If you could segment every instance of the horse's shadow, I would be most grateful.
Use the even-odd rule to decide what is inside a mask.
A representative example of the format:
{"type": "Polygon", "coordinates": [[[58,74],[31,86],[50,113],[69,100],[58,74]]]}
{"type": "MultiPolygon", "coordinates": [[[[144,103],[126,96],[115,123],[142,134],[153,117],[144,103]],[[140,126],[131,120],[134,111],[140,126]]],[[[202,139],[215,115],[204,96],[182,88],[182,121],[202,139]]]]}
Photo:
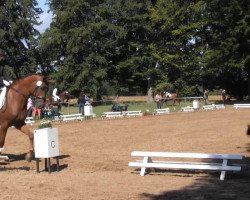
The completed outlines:
{"type": "Polygon", "coordinates": [[[9,157],[9,162],[13,162],[18,161],[25,160],[25,158],[26,154],[25,153],[21,154],[7,154],[5,155],[9,157]]]}
{"type": "Polygon", "coordinates": [[[25,155],[27,154],[17,154],[19,155],[11,154],[5,154],[6,157],[7,155],[9,159],[7,160],[1,161],[0,164],[0,171],[10,171],[19,170],[26,171],[30,171],[31,168],[27,166],[15,167],[11,167],[9,164],[14,161],[20,161],[25,159],[25,155]]]}
{"type": "MultiPolygon", "coordinates": [[[[29,171],[32,169],[29,167],[24,166],[22,167],[4,167],[2,168],[1,166],[0,171],[14,171],[18,170],[25,171],[29,171]]],[[[1,162],[0,167],[2,164],[1,162]]]]}
{"type": "MultiPolygon", "coordinates": [[[[0,167],[2,166],[4,167],[0,168],[0,171],[20,170],[29,171],[31,170],[31,167],[26,166],[18,167],[6,167],[11,163],[12,163],[20,161],[25,161],[25,158],[26,154],[25,153],[21,154],[4,154],[9,157],[9,160],[4,161],[0,162],[0,167]]],[[[59,171],[60,171],[68,167],[68,164],[63,164],[59,165],[59,171]]],[[[59,161],[66,158],[70,157],[70,155],[62,155],[58,156],[59,161]]],[[[54,171],[53,169],[55,168],[56,170],[57,165],[55,164],[51,164],[51,169],[54,171]]],[[[35,159],[31,160],[34,161],[35,161],[35,159]]],[[[34,159],[34,156],[33,157],[34,159]]]]}
{"type": "MultiPolygon", "coordinates": [[[[250,183],[250,157],[245,157],[244,162],[245,166],[241,172],[233,173],[227,173],[226,180],[220,181],[218,177],[218,173],[209,173],[209,177],[198,176],[192,184],[182,188],[175,190],[168,190],[161,193],[156,194],[150,193],[144,193],[140,194],[141,198],[149,200],[180,200],[193,199],[208,200],[227,199],[231,200],[244,199],[249,199],[250,193],[249,185],[250,183]]],[[[177,176],[188,177],[193,175],[190,173],[186,175],[177,174],[177,176]]],[[[176,177],[176,174],[172,175],[176,177]]]]}

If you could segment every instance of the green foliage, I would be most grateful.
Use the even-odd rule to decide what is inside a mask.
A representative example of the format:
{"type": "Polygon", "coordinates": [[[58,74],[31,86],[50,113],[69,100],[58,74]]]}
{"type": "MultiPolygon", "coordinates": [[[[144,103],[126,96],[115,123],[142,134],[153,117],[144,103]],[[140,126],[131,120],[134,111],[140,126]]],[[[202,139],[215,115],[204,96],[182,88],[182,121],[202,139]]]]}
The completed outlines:
{"type": "Polygon", "coordinates": [[[8,72],[9,79],[17,78],[25,74],[32,73],[36,72],[37,56],[36,41],[35,39],[39,34],[33,26],[39,24],[37,20],[38,15],[42,12],[41,9],[37,8],[37,3],[35,0],[23,1],[12,1],[2,0],[0,6],[0,49],[6,53],[6,57],[4,61],[0,62],[0,66],[5,68],[8,72]]]}
{"type": "Polygon", "coordinates": [[[54,14],[53,21],[50,28],[40,37],[34,26],[38,24],[37,17],[42,11],[38,8],[36,0],[20,1],[9,1],[3,0],[0,5],[0,50],[6,51],[6,59],[0,61],[0,65],[11,78],[17,78],[25,74],[36,72],[37,65],[39,64],[41,72],[50,74],[52,78],[56,79],[59,90],[69,90],[71,94],[78,96],[81,91],[88,93],[95,99],[100,99],[104,95],[120,95],[145,94],[152,86],[154,90],[163,90],[171,88],[183,96],[189,95],[199,95],[204,88],[215,89],[222,88],[227,90],[229,94],[240,97],[249,93],[250,73],[249,57],[250,25],[249,4],[248,0],[201,0],[197,1],[165,0],[150,1],[128,0],[103,0],[99,1],[87,0],[48,0],[51,10],[54,14]]]}
{"type": "Polygon", "coordinates": [[[137,92],[142,90],[145,92],[147,88],[148,69],[154,66],[154,60],[148,49],[148,45],[152,42],[150,41],[152,29],[149,18],[149,9],[151,5],[151,1],[126,1],[118,0],[94,1],[84,0],[78,1],[74,0],[70,1],[64,1],[60,4],[55,0],[51,0],[50,3],[51,8],[56,15],[49,31],[46,32],[41,40],[41,44],[44,54],[44,59],[49,60],[56,60],[57,70],[54,75],[55,79],[60,80],[59,88],[62,90],[67,88],[73,94],[78,95],[81,90],[88,92],[95,98],[99,99],[103,95],[105,95],[102,85],[104,80],[115,87],[117,93],[122,94],[130,92],[137,92]],[[59,60],[62,56],[64,60],[59,60]],[[74,84],[71,83],[74,79],[74,84]]]}
{"type": "Polygon", "coordinates": [[[52,121],[48,120],[41,120],[38,125],[38,129],[48,128],[52,128],[52,121]]]}
{"type": "Polygon", "coordinates": [[[249,69],[244,66],[244,62],[249,54],[249,45],[247,39],[249,23],[248,17],[249,7],[246,0],[240,1],[236,0],[230,1],[220,1],[216,0],[208,1],[170,1],[158,0],[155,6],[151,11],[151,15],[152,21],[156,24],[157,32],[157,40],[152,47],[153,54],[162,64],[163,72],[169,81],[183,94],[190,94],[199,93],[200,86],[212,89],[218,86],[225,89],[230,93],[241,97],[245,90],[246,86],[245,72],[249,69]]]}

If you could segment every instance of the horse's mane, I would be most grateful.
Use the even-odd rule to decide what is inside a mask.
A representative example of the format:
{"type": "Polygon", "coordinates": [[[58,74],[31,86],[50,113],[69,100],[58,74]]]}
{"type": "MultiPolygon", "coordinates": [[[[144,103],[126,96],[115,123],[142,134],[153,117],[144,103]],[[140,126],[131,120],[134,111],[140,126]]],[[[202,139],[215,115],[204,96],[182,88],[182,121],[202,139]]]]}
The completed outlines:
{"type": "Polygon", "coordinates": [[[18,79],[14,80],[12,84],[15,85],[22,81],[28,77],[32,77],[33,76],[38,77],[36,76],[41,77],[42,77],[44,82],[45,82],[46,85],[48,85],[48,78],[41,74],[30,74],[26,75],[18,79]]]}

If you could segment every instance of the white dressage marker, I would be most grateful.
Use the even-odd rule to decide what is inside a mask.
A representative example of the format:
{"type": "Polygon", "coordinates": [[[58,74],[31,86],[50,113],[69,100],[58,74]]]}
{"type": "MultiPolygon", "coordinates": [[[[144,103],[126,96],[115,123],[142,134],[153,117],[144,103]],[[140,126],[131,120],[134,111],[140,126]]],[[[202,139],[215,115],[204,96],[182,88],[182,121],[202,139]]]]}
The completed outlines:
{"type": "Polygon", "coordinates": [[[131,156],[143,157],[143,160],[138,161],[134,162],[129,162],[129,166],[134,167],[141,167],[140,175],[143,176],[145,175],[146,168],[151,168],[174,169],[182,169],[191,170],[189,169],[198,170],[221,171],[220,180],[224,180],[225,178],[226,171],[241,171],[241,165],[234,165],[228,164],[228,160],[241,160],[245,157],[241,155],[219,154],[215,154],[193,153],[186,153],[164,152],[152,152],[136,151],[131,152],[131,156]],[[191,162],[183,161],[183,159],[206,159],[206,162],[191,162]],[[175,158],[175,161],[167,161],[161,160],[156,161],[151,158],[175,158]],[[176,161],[177,158],[182,158],[182,161],[176,161]],[[218,162],[214,163],[216,159],[218,162]]]}

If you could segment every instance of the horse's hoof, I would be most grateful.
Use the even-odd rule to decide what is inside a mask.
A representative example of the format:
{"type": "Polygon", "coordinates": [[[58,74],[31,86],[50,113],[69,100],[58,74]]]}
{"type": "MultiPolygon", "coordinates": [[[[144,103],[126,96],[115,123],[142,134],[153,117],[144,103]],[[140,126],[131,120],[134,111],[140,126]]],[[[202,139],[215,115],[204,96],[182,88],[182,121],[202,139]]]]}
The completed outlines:
{"type": "Polygon", "coordinates": [[[32,156],[28,154],[26,154],[25,159],[27,162],[31,162],[32,160],[32,156]]]}

